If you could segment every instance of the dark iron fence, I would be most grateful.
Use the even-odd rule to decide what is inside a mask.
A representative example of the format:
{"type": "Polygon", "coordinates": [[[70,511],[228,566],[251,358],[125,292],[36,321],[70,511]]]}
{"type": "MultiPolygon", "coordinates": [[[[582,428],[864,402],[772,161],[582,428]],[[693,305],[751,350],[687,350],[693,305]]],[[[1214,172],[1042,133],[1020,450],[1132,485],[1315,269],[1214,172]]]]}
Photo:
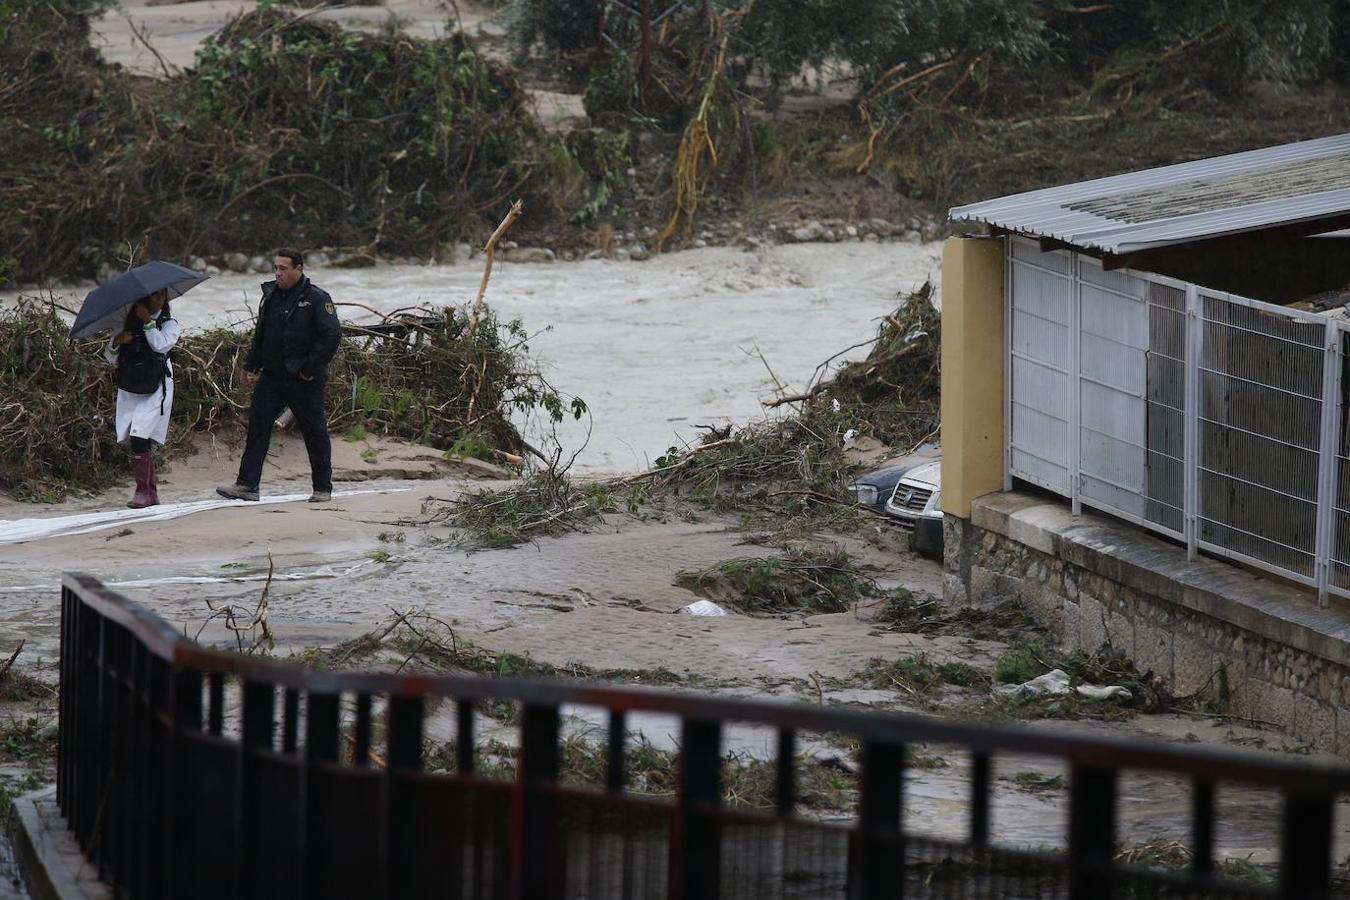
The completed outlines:
{"type": "Polygon", "coordinates": [[[1329,896],[1333,804],[1350,786],[1350,770],[1306,760],[963,725],[920,717],[750,702],[575,683],[330,672],[204,648],[186,639],[158,617],[85,576],[69,575],[62,590],[59,805],[83,852],[120,896],[139,898],[670,898],[991,897],[1016,898],[1250,897],[1317,898],[1329,896]],[[990,839],[991,762],[1010,753],[1048,754],[1069,767],[1067,851],[1033,852],[999,846],[990,839]],[[1191,866],[1170,873],[1114,861],[1121,772],[1128,769],[1171,774],[1190,784],[1191,866]],[[1215,866],[1216,788],[1253,784],[1279,793],[1281,856],[1276,884],[1226,882],[1215,866]],[[928,742],[962,747],[971,759],[966,839],[948,841],[915,835],[903,801],[908,746],[928,742]],[[802,734],[846,735],[859,744],[858,815],[843,824],[798,815],[801,786],[794,761],[802,734]],[[776,808],[756,813],[722,806],[723,726],[753,722],[777,734],[776,808]],[[625,734],[632,715],[672,715],[680,720],[678,784],[668,800],[638,796],[627,789],[625,734]],[[608,710],[606,790],[559,783],[562,707],[608,710]],[[518,763],[514,781],[476,775],[475,707],[505,701],[520,703],[518,763]],[[448,698],[457,711],[453,772],[432,774],[423,767],[426,698],[448,698]]]}

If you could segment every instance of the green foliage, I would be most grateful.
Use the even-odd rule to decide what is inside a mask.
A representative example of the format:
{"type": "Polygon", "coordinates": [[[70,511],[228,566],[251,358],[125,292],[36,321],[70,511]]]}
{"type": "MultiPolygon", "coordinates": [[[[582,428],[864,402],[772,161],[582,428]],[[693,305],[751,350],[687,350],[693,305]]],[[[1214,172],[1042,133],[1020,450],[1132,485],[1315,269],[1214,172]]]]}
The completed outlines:
{"type": "Polygon", "coordinates": [[[926,654],[921,653],[915,656],[905,656],[889,662],[872,658],[863,672],[863,679],[873,687],[884,689],[898,689],[911,696],[922,698],[926,695],[934,694],[943,686],[948,684],[965,687],[988,687],[990,682],[989,676],[969,664],[952,661],[935,665],[926,654]]]}
{"type": "Polygon", "coordinates": [[[45,721],[35,717],[12,718],[0,723],[0,761],[25,763],[29,765],[47,763],[54,759],[57,745],[56,729],[50,727],[53,723],[50,719],[45,721]]]}
{"type": "Polygon", "coordinates": [[[610,131],[594,128],[574,131],[567,139],[569,153],[590,184],[590,195],[584,205],[573,216],[574,221],[583,222],[609,211],[612,201],[627,185],[627,171],[632,164],[629,133],[625,130],[610,131]]]}
{"type": "Polygon", "coordinates": [[[936,667],[936,673],[944,683],[967,687],[976,687],[989,686],[990,676],[971,665],[959,662],[948,662],[940,664],[936,667]]]}
{"type": "Polygon", "coordinates": [[[926,654],[921,653],[916,656],[901,657],[891,662],[874,659],[869,662],[868,674],[870,683],[877,688],[898,688],[903,692],[912,696],[920,695],[935,691],[942,686],[943,680],[926,654]]]}
{"type": "Polygon", "coordinates": [[[808,545],[800,548],[791,548],[781,557],[741,557],[728,560],[698,571],[682,571],[676,574],[674,583],[745,613],[778,615],[791,613],[811,614],[841,612],[869,592],[872,582],[859,574],[843,549],[808,545]]]}
{"type": "MultiPolygon", "coordinates": [[[[0,181],[9,186],[0,214],[0,257],[16,258],[23,281],[91,273],[149,231],[158,256],[271,247],[282,232],[291,244],[361,246],[372,252],[428,255],[444,241],[500,214],[504,201],[516,195],[544,215],[551,205],[534,201],[556,190],[546,158],[557,142],[543,135],[510,71],[485,59],[459,35],[429,40],[391,32],[364,34],[267,5],[236,18],[201,46],[193,67],[161,81],[145,81],[104,65],[88,41],[88,15],[100,5],[89,0],[56,0],[25,5],[23,23],[0,46],[0,138],[7,150],[0,160],[0,181]]],[[[0,6],[0,27],[8,27],[20,13],[0,6]]]]}
{"type": "Polygon", "coordinates": [[[472,431],[459,437],[445,453],[446,459],[451,461],[472,458],[490,461],[493,457],[492,448],[483,435],[472,431]]]}
{"type": "Polygon", "coordinates": [[[528,50],[537,46],[550,55],[565,58],[572,58],[589,52],[601,45],[601,4],[593,0],[512,0],[507,11],[507,22],[514,38],[523,49],[528,50]]]}
{"type": "Polygon", "coordinates": [[[901,586],[888,592],[874,619],[877,624],[899,629],[914,628],[932,620],[941,613],[941,601],[936,597],[923,593],[915,593],[901,586]]]}
{"type": "Polygon", "coordinates": [[[564,474],[552,470],[532,474],[517,485],[503,490],[490,489],[470,491],[452,502],[440,517],[453,527],[461,529],[475,546],[485,548],[509,547],[541,537],[578,529],[598,519],[602,513],[616,509],[614,499],[602,485],[577,486],[564,474]]]}
{"type": "Polygon", "coordinates": [[[1010,779],[1015,786],[1022,791],[1035,794],[1056,793],[1064,791],[1067,786],[1066,781],[1062,775],[1047,776],[1041,773],[1030,771],[1023,771],[1017,773],[1010,779]]]}
{"type": "Polygon", "coordinates": [[[1043,646],[1036,644],[1022,644],[1011,647],[996,660],[993,672],[993,680],[1000,684],[1022,684],[1048,672],[1053,667],[1044,661],[1049,654],[1043,646]]]}

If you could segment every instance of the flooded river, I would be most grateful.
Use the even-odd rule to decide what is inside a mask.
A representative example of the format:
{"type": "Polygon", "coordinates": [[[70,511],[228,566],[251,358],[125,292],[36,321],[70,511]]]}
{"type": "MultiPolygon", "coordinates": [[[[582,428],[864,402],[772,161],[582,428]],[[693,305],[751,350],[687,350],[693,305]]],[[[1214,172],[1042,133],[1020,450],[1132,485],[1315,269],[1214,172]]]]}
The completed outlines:
{"type": "MultiPolygon", "coordinates": [[[[804,387],[822,360],[873,335],[879,318],[895,309],[897,295],[940,275],[940,245],[903,243],[790,244],[751,252],[730,248],[708,248],[658,256],[647,262],[590,261],[495,265],[486,300],[504,318],[520,317],[531,334],[530,348],[557,389],[586,400],[594,422],[566,422],[558,435],[568,451],[586,445],[577,461],[577,472],[618,472],[644,468],[670,446],[698,439],[695,425],[746,421],[764,413],[759,401],[774,392],[769,369],[790,389],[804,387]]],[[[311,266],[307,274],[339,302],[357,303],[385,312],[412,306],[472,303],[482,274],[481,257],[449,266],[389,266],[348,271],[311,266]]],[[[174,304],[175,315],[189,329],[250,322],[263,276],[226,274],[211,279],[174,304]]],[[[90,287],[55,289],[60,303],[76,308],[90,287]]],[[[352,305],[339,310],[347,322],[376,321],[373,313],[352,305]]],[[[867,352],[863,347],[840,358],[858,358],[867,352]]]]}

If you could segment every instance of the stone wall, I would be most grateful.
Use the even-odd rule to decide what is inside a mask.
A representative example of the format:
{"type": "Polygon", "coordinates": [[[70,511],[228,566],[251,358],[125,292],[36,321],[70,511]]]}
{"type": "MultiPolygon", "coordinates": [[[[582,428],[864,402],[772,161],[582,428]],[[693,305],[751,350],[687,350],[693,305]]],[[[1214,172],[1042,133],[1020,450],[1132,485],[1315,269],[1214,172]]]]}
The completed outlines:
{"type": "Polygon", "coordinates": [[[1187,561],[1185,550],[1119,521],[1091,515],[1072,516],[1064,504],[1025,494],[999,493],[975,500],[970,520],[947,516],[945,528],[945,591],[949,602],[978,605],[1002,597],[1016,598],[1070,650],[1096,651],[1106,645],[1131,657],[1140,671],[1152,670],[1179,697],[1217,688],[1222,677],[1230,698],[1230,713],[1280,726],[1317,749],[1350,757],[1350,621],[1340,609],[1319,609],[1310,593],[1215,560],[1187,561]]]}

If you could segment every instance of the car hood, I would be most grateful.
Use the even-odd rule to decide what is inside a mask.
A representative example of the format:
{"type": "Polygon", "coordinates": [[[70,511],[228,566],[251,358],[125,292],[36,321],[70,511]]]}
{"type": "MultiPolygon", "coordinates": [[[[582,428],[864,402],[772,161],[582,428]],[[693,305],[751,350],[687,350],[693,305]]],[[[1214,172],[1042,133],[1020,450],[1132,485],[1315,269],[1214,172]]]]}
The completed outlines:
{"type": "Polygon", "coordinates": [[[906,472],[903,480],[910,483],[919,483],[927,485],[932,485],[934,489],[939,489],[941,482],[941,460],[936,460],[918,465],[906,472]]]}

